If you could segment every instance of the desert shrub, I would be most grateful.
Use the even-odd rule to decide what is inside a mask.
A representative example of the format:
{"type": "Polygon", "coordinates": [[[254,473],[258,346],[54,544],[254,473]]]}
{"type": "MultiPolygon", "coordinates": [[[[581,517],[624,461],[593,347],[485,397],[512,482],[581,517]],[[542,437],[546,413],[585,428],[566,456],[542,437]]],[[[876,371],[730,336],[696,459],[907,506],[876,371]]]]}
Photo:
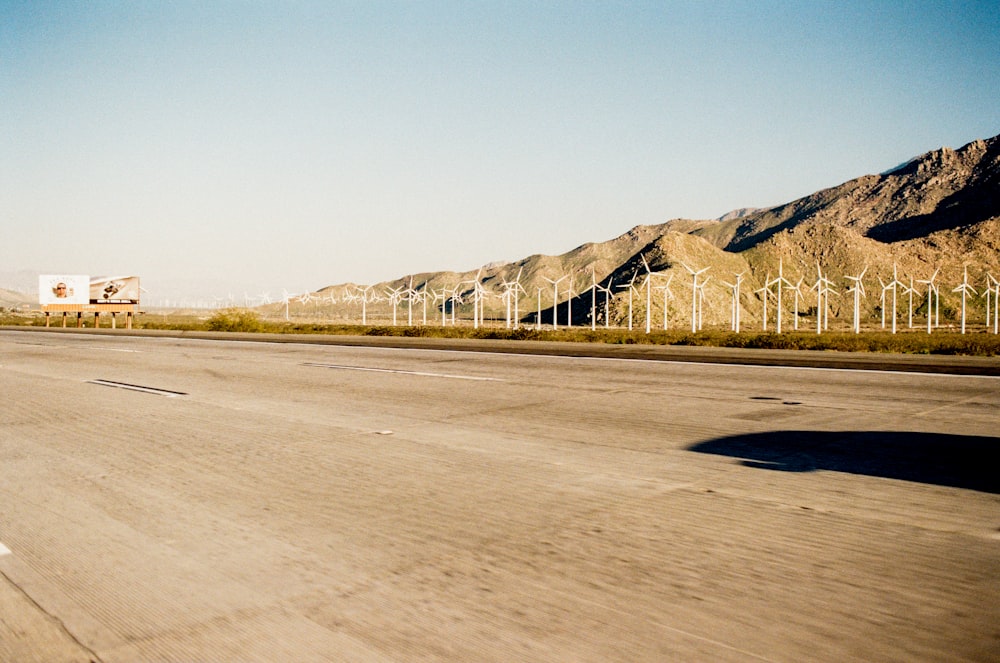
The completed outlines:
{"type": "Polygon", "coordinates": [[[207,328],[211,331],[244,332],[263,332],[263,325],[257,313],[246,309],[228,308],[215,312],[206,322],[207,328]]]}

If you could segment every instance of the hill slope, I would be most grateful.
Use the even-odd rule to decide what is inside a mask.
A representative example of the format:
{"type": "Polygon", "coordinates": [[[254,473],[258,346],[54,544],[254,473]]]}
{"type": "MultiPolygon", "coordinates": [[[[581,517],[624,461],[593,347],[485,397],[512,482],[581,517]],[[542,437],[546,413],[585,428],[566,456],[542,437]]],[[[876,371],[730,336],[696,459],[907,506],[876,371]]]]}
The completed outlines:
{"type": "MultiPolygon", "coordinates": [[[[879,279],[889,283],[895,270],[903,284],[929,278],[937,269],[945,309],[957,296],[950,293],[968,264],[971,278],[983,281],[988,273],[1000,276],[1000,138],[975,141],[956,150],[943,148],[928,152],[886,173],[863,176],[774,208],[736,210],[715,220],[673,220],[662,224],[637,226],[610,241],[584,244],[560,256],[533,255],[516,262],[486,267],[478,273],[428,272],[377,285],[377,289],[406,287],[412,282],[415,291],[441,292],[455,288],[468,301],[475,278],[494,294],[502,284],[519,278],[525,299],[543,301],[542,321],[551,321],[553,285],[544,279],[564,278],[559,285],[558,320],[567,320],[567,296],[573,293],[572,314],[575,325],[589,322],[592,283],[611,288],[616,297],[609,314],[615,324],[627,319],[628,282],[641,285],[646,273],[642,257],[657,274],[653,284],[671,288],[657,296],[668,298],[669,315],[682,320],[691,303],[690,275],[684,265],[697,269],[708,267],[705,278],[714,279],[703,289],[706,324],[724,324],[729,317],[731,291],[725,284],[741,272],[745,280],[740,296],[748,319],[759,318],[763,303],[758,289],[780,269],[792,283],[801,283],[805,306],[819,268],[841,288],[847,284],[843,277],[867,270],[869,297],[864,305],[869,316],[881,309],[879,279]]],[[[633,290],[633,319],[644,317],[646,291],[633,290]]],[[[486,300],[488,314],[496,315],[505,303],[495,297],[486,300]]],[[[972,301],[972,309],[984,307],[984,300],[972,301]]],[[[833,305],[840,311],[842,302],[835,296],[833,305]]],[[[522,318],[533,322],[534,313],[522,318]]]]}

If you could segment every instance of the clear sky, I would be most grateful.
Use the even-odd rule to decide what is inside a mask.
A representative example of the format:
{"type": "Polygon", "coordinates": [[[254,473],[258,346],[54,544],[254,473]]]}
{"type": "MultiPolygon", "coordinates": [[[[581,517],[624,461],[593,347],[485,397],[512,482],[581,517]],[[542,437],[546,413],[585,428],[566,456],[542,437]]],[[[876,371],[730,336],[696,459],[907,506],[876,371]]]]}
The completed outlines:
{"type": "Polygon", "coordinates": [[[490,261],[563,253],[584,242],[609,240],[635,226],[678,218],[714,218],[736,207],[776,205],[867,173],[884,171],[924,151],[1000,134],[1000,3],[931,1],[565,2],[280,1],[0,2],[0,271],[141,275],[152,299],[184,280],[216,295],[239,288],[302,291],[348,281],[371,283],[421,271],[468,270],[490,261]]]}

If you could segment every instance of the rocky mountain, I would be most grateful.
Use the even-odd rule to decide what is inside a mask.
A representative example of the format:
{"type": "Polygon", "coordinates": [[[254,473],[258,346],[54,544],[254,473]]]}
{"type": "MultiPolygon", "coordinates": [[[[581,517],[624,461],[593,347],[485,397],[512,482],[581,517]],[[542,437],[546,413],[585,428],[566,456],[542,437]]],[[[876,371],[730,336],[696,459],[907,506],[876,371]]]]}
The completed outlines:
{"type": "MultiPolygon", "coordinates": [[[[898,277],[900,299],[912,287],[919,306],[923,299],[918,281],[936,274],[945,317],[957,309],[959,296],[951,291],[968,271],[970,282],[981,293],[989,275],[1000,277],[1000,140],[999,136],[955,148],[933,150],[885,173],[863,176],[777,207],[737,209],[715,220],[672,220],[659,225],[638,226],[610,241],[585,244],[559,256],[534,255],[512,263],[487,265],[477,273],[430,272],[399,278],[375,289],[413,286],[414,290],[443,291],[462,283],[463,300],[468,300],[475,278],[490,292],[500,293],[500,284],[518,279],[523,289],[522,322],[533,323],[539,295],[543,300],[542,321],[552,321],[552,286],[547,280],[568,276],[559,286],[558,320],[565,321],[572,310],[574,324],[588,324],[592,297],[589,289],[594,282],[616,294],[609,314],[614,324],[626,324],[628,283],[633,283],[633,320],[645,317],[645,262],[654,273],[649,299],[658,292],[652,315],[661,321],[664,296],[673,325],[689,324],[692,292],[689,268],[708,268],[704,276],[709,282],[702,290],[706,325],[728,325],[731,296],[730,283],[743,273],[741,300],[746,321],[761,321],[763,282],[781,272],[792,284],[800,284],[802,316],[811,315],[817,300],[810,290],[821,270],[839,292],[830,298],[834,316],[847,316],[846,276],[866,271],[865,315],[872,316],[881,310],[882,285],[898,277]]],[[[487,315],[502,317],[503,300],[495,296],[486,298],[487,315]]],[[[970,315],[983,317],[986,300],[980,297],[970,300],[970,315]]],[[[334,295],[342,285],[323,289],[334,295]]]]}

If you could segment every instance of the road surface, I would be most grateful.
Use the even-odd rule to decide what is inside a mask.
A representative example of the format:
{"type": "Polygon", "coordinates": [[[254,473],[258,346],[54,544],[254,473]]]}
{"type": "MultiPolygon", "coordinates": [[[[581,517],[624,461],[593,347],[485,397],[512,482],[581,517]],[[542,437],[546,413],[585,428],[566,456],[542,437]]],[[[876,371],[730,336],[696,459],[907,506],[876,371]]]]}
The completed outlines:
{"type": "Polygon", "coordinates": [[[1000,380],[996,377],[409,349],[0,331],[0,660],[5,661],[868,661],[996,661],[1000,656],[1000,480],[997,462],[1000,380]]]}

